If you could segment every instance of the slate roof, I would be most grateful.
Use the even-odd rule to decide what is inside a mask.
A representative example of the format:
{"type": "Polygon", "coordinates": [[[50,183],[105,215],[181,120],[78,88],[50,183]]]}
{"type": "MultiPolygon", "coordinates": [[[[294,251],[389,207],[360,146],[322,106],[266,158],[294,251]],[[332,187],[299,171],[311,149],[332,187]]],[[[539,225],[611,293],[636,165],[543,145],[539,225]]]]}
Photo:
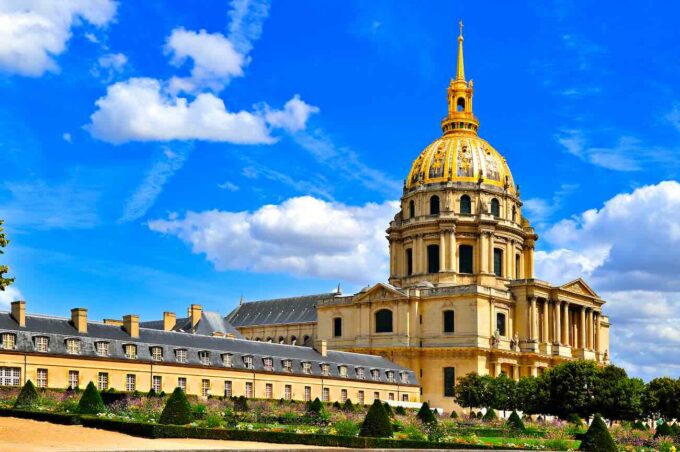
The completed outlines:
{"type": "Polygon", "coordinates": [[[240,327],[266,325],[275,325],[301,323],[313,323],[317,322],[316,304],[321,300],[332,299],[338,295],[335,293],[320,294],[304,296],[247,302],[240,305],[229,314],[226,319],[229,323],[236,327],[240,327]]]}
{"type": "Polygon", "coordinates": [[[0,333],[11,332],[16,335],[16,350],[22,352],[41,353],[36,351],[33,338],[37,336],[48,336],[50,354],[67,354],[66,339],[76,338],[81,340],[81,356],[96,357],[95,343],[101,341],[109,342],[109,358],[126,359],[123,346],[129,344],[137,344],[137,361],[151,361],[150,346],[159,346],[163,348],[163,362],[175,363],[175,349],[187,349],[187,364],[203,365],[197,356],[200,351],[209,351],[211,360],[211,367],[224,368],[222,355],[226,353],[231,354],[233,362],[232,368],[245,369],[243,356],[253,356],[254,371],[268,372],[264,369],[263,357],[273,357],[275,371],[284,372],[282,359],[292,360],[292,374],[302,374],[302,362],[310,362],[312,370],[311,375],[321,376],[321,363],[330,364],[330,377],[340,377],[338,365],[347,365],[349,379],[356,379],[356,368],[363,367],[368,378],[371,369],[380,369],[380,382],[387,382],[386,371],[395,371],[396,381],[402,384],[399,373],[406,373],[409,384],[418,384],[414,372],[379,356],[329,350],[325,358],[312,348],[308,347],[215,337],[204,335],[140,327],[139,338],[131,338],[120,326],[98,322],[88,322],[87,333],[79,333],[67,318],[63,318],[26,314],[26,327],[21,327],[8,312],[0,312],[0,333]]]}
{"type": "MultiPolygon", "coordinates": [[[[241,334],[228,322],[226,318],[223,318],[219,312],[209,311],[202,311],[201,318],[198,323],[195,330],[192,330],[191,321],[191,317],[177,318],[173,331],[178,331],[188,333],[193,333],[203,335],[212,336],[214,332],[226,334],[231,334],[238,338],[242,338],[241,334]]],[[[140,327],[148,328],[152,329],[163,330],[163,320],[155,320],[153,321],[140,322],[140,327]]]]}

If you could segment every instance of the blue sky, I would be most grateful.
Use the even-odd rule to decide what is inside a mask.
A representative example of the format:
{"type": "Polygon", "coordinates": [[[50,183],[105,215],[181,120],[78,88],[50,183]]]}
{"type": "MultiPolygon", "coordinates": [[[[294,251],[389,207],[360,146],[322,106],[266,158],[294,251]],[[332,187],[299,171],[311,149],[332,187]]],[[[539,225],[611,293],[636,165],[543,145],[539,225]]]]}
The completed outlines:
{"type": "Polygon", "coordinates": [[[540,232],[537,275],[558,284],[583,275],[605,299],[613,322],[612,357],[635,375],[680,374],[680,360],[673,351],[680,343],[680,284],[676,282],[680,259],[673,251],[680,241],[679,139],[680,135],[680,33],[675,22],[680,7],[670,2],[546,2],[516,3],[386,2],[199,1],[193,2],[67,0],[53,4],[9,0],[0,9],[0,95],[0,213],[12,242],[4,257],[18,281],[1,299],[25,298],[31,311],[65,316],[71,307],[87,306],[93,318],[116,317],[132,312],[154,319],[167,309],[183,312],[191,302],[226,313],[243,297],[247,300],[329,291],[340,282],[347,293],[385,278],[387,250],[383,235],[413,158],[440,134],[439,121],[446,111],[445,88],[454,71],[458,19],[465,19],[466,75],[475,81],[475,112],[481,121],[480,134],[507,158],[525,203],[524,211],[540,232]]]}

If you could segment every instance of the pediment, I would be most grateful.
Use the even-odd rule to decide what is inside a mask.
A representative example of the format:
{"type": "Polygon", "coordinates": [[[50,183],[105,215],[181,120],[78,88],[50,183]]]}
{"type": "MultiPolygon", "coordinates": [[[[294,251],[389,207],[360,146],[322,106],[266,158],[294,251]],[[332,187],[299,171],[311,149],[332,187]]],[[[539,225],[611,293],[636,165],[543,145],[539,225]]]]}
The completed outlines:
{"type": "Polygon", "coordinates": [[[378,283],[373,286],[369,288],[364,291],[358,296],[358,300],[364,300],[368,299],[369,301],[378,300],[401,298],[408,298],[404,294],[395,288],[391,286],[382,283],[378,283]]]}
{"type": "Polygon", "coordinates": [[[581,278],[579,278],[560,286],[560,289],[570,292],[595,298],[599,298],[598,294],[581,278]]]}

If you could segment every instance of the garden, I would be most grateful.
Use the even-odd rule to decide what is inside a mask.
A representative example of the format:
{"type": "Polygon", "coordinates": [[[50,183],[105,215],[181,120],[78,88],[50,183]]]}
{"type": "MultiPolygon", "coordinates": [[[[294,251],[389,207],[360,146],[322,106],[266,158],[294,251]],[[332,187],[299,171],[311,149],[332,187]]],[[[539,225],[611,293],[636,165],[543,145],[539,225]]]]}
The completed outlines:
{"type": "Polygon", "coordinates": [[[439,415],[424,402],[420,410],[410,410],[376,401],[370,406],[357,405],[348,400],[343,403],[323,403],[318,399],[308,402],[217,397],[199,398],[188,396],[178,387],[172,394],[150,392],[146,394],[100,391],[90,382],[85,390],[38,389],[29,381],[21,388],[0,388],[0,415],[27,418],[65,424],[76,424],[152,438],[175,437],[258,441],[276,443],[363,448],[515,449],[520,450],[660,451],[675,452],[680,436],[680,427],[663,419],[673,419],[680,390],[680,383],[676,380],[626,383],[627,377],[614,369],[600,368],[579,362],[571,362],[556,367],[540,377],[515,382],[503,376],[495,378],[472,374],[460,379],[455,389],[457,402],[466,408],[464,415],[456,412],[439,415]],[[618,393],[605,389],[602,378],[623,391],[618,393]],[[620,409],[623,414],[612,415],[614,408],[620,409]],[[639,394],[628,391],[631,387],[640,389],[639,394]]]}

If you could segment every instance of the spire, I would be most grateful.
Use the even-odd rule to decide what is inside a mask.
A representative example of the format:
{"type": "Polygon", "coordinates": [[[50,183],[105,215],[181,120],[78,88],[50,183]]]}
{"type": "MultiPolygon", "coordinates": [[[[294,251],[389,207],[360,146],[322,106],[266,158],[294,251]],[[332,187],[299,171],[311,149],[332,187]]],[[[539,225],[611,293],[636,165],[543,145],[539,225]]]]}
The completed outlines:
{"type": "Polygon", "coordinates": [[[456,80],[463,81],[465,80],[464,66],[463,47],[463,23],[462,19],[459,23],[460,30],[458,38],[458,52],[457,63],[456,80]]]}

